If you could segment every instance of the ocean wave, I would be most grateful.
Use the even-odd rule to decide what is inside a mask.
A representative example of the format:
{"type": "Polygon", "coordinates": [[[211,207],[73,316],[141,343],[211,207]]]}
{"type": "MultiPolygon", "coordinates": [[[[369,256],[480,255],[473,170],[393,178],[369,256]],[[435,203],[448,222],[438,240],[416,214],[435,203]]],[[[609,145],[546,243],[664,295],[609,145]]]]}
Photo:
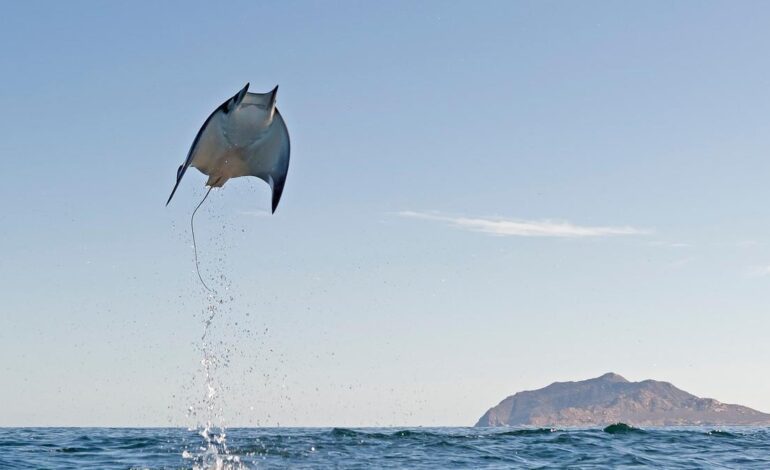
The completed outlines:
{"type": "MultiPolygon", "coordinates": [[[[416,469],[521,467],[526,468],[613,468],[627,466],[670,468],[770,468],[770,432],[766,428],[715,429],[708,427],[639,429],[620,422],[603,428],[562,429],[540,428],[504,429],[496,428],[245,428],[227,429],[227,456],[243,463],[244,468],[412,468],[416,469]]],[[[86,470],[190,468],[190,457],[200,450],[200,435],[183,429],[93,429],[0,428],[0,468],[58,468],[86,470]]]]}
{"type": "Polygon", "coordinates": [[[614,434],[637,433],[645,433],[642,429],[634,427],[624,423],[620,422],[621,423],[612,424],[604,428],[603,430],[605,433],[614,434]]]}
{"type": "Polygon", "coordinates": [[[737,437],[737,434],[735,434],[722,430],[712,430],[708,432],[705,434],[720,437],[737,437]]]}

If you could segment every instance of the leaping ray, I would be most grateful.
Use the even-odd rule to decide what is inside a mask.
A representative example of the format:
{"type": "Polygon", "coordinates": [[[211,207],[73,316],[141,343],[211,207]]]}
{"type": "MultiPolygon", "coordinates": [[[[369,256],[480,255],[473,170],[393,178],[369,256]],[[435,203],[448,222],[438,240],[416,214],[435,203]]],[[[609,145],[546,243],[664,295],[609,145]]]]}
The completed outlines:
{"type": "Polygon", "coordinates": [[[249,83],[245,87],[214,110],[206,120],[197,134],[187,155],[185,162],[178,168],[176,182],[166,204],[171,201],[187,169],[191,165],[209,177],[205,186],[214,187],[222,187],[228,179],[243,176],[256,176],[269,184],[272,190],[272,212],[274,213],[280,200],[286,179],[289,164],[290,150],[290,139],[285,123],[275,104],[278,85],[269,93],[248,93],[249,83]]]}

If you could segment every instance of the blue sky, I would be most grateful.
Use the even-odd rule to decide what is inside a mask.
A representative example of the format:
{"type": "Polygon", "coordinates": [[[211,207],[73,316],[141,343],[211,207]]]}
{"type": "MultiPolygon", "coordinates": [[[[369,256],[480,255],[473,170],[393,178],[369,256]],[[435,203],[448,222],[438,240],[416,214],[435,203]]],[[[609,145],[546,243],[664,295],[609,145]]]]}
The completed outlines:
{"type": "Polygon", "coordinates": [[[228,422],[238,424],[327,425],[469,425],[508,394],[562,380],[577,380],[613,371],[632,379],[665,379],[693,393],[770,411],[766,306],[770,305],[770,186],[769,4],[761,2],[453,2],[322,3],[284,2],[173,3],[29,2],[3,5],[0,17],[0,146],[5,178],[0,190],[0,276],[2,280],[0,425],[186,425],[185,409],[198,391],[199,336],[206,299],[195,276],[187,218],[203,194],[204,175],[190,171],[169,207],[163,206],[193,137],[209,112],[248,81],[255,92],[281,85],[277,101],[292,136],[292,166],[278,213],[268,217],[269,189],[260,180],[234,179],[209,199],[197,218],[202,268],[207,277],[225,276],[231,295],[215,328],[232,361],[219,371],[228,422]]]}

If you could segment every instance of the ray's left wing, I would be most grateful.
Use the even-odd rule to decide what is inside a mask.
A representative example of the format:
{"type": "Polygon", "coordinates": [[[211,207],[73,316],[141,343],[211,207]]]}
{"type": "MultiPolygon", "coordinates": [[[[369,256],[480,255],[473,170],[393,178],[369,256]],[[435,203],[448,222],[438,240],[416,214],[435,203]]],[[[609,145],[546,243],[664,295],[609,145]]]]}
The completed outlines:
{"type": "Polygon", "coordinates": [[[246,95],[250,84],[248,82],[243,89],[242,89],[232,97],[224,102],[213,111],[204,122],[196,136],[187,155],[185,162],[177,170],[176,182],[168,199],[166,205],[168,205],[173,197],[187,169],[192,162],[199,142],[202,134],[214,116],[219,112],[226,114],[241,102],[246,95]]]}

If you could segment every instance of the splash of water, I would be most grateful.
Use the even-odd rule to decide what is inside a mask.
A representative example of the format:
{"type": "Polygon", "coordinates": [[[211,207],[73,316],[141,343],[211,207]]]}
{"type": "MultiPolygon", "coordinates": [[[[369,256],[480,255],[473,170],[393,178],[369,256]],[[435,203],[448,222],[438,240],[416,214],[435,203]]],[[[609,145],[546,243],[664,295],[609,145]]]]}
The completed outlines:
{"type": "Polygon", "coordinates": [[[195,249],[196,267],[206,300],[200,318],[203,328],[198,347],[201,353],[200,370],[202,377],[202,394],[196,402],[188,408],[188,418],[196,423],[194,428],[202,440],[199,446],[192,452],[186,450],[183,457],[192,461],[194,470],[220,469],[225,470],[246,468],[238,456],[230,454],[227,444],[227,434],[224,415],[224,398],[220,375],[229,363],[230,348],[216,333],[216,321],[218,317],[232,313],[231,305],[233,298],[230,294],[230,282],[226,275],[226,250],[223,242],[225,226],[222,220],[217,220],[214,226],[220,228],[208,245],[209,253],[217,262],[218,275],[209,281],[209,285],[204,282],[198,267],[197,248],[195,249]]]}
{"type": "Polygon", "coordinates": [[[229,283],[225,275],[220,275],[217,287],[208,293],[206,307],[202,313],[203,332],[200,338],[201,359],[200,363],[203,381],[203,394],[196,404],[188,408],[188,417],[197,419],[196,429],[202,441],[195,454],[188,452],[185,457],[191,459],[195,470],[214,469],[231,470],[246,468],[238,456],[230,453],[227,443],[227,432],[224,414],[224,404],[223,387],[220,382],[219,375],[228,364],[230,351],[222,340],[216,340],[214,334],[215,321],[218,316],[231,312],[229,304],[233,299],[229,294],[229,283]],[[224,290],[224,295],[219,295],[220,289],[224,290]]]}

